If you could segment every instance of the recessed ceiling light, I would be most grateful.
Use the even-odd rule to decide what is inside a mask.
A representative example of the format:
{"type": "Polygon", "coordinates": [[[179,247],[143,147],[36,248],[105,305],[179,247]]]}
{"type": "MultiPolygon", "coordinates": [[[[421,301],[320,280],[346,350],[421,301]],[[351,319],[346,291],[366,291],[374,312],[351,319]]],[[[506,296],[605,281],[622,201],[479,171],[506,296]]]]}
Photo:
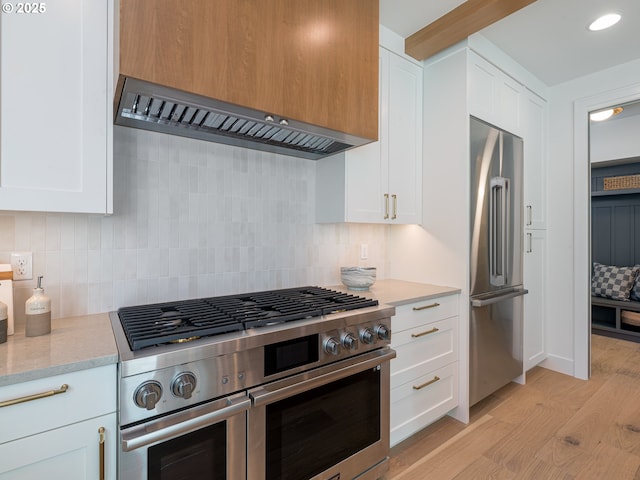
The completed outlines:
{"type": "Polygon", "coordinates": [[[595,112],[590,114],[590,120],[597,122],[607,120],[613,116],[617,115],[623,111],[623,107],[617,107],[595,112]]]}
{"type": "Polygon", "coordinates": [[[600,17],[591,23],[588,28],[592,31],[597,31],[605,29],[610,27],[616,24],[622,17],[618,14],[613,13],[605,15],[600,17]]]}

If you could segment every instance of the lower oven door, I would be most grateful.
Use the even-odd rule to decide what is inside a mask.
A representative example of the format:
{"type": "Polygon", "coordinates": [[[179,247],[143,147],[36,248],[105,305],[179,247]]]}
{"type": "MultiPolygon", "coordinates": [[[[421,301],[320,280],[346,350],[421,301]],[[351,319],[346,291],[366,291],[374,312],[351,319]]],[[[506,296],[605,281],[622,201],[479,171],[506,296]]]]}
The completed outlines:
{"type": "Polygon", "coordinates": [[[395,357],[395,350],[384,348],[253,389],[249,393],[255,407],[249,411],[248,446],[248,479],[286,480],[376,478],[381,477],[388,467],[389,438],[389,361],[395,357]]]}
{"type": "Polygon", "coordinates": [[[250,400],[245,393],[241,393],[191,408],[137,425],[121,429],[120,434],[120,446],[118,462],[118,480],[140,480],[219,479],[235,480],[246,478],[246,413],[251,404],[250,400]]]}

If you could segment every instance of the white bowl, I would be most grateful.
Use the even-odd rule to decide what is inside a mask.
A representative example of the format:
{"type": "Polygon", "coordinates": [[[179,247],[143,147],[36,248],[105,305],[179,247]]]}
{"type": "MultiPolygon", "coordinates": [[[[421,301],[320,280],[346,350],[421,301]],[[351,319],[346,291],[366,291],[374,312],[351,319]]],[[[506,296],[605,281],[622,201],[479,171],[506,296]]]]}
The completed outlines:
{"type": "Polygon", "coordinates": [[[369,290],[369,287],[375,283],[376,277],[376,267],[341,267],[341,281],[350,290],[365,291],[369,290]]]}

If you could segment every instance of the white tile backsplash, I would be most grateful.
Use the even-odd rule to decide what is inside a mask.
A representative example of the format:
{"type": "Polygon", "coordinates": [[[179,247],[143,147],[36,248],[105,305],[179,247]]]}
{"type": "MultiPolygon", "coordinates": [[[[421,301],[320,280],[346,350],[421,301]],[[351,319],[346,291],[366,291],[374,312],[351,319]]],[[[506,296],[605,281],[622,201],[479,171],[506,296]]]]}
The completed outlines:
{"type": "Polygon", "coordinates": [[[52,318],[90,313],[106,312],[128,305],[305,285],[340,284],[339,267],[355,265],[377,266],[379,278],[384,278],[388,267],[385,262],[388,227],[383,225],[338,224],[314,224],[316,162],[295,158],[121,127],[114,127],[114,215],[109,217],[75,214],[0,212],[0,262],[7,261],[11,251],[33,251],[34,280],[14,282],[17,327],[24,319],[24,302],[31,295],[37,276],[43,275],[45,291],[52,299],[52,318]],[[360,243],[369,244],[369,261],[359,261],[360,243]]]}

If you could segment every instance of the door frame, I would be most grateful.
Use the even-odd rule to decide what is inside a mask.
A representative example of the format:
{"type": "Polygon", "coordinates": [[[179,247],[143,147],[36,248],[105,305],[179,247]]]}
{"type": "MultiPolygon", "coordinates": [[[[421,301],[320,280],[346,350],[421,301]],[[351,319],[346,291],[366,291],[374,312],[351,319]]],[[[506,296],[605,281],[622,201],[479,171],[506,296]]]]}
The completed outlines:
{"type": "Polygon", "coordinates": [[[573,300],[574,324],[574,376],[581,379],[588,379],[590,375],[590,358],[591,308],[590,304],[591,256],[590,174],[591,168],[589,152],[589,113],[613,105],[640,100],[640,83],[575,100],[574,106],[574,157],[573,200],[574,204],[573,227],[574,265],[573,300]]]}

